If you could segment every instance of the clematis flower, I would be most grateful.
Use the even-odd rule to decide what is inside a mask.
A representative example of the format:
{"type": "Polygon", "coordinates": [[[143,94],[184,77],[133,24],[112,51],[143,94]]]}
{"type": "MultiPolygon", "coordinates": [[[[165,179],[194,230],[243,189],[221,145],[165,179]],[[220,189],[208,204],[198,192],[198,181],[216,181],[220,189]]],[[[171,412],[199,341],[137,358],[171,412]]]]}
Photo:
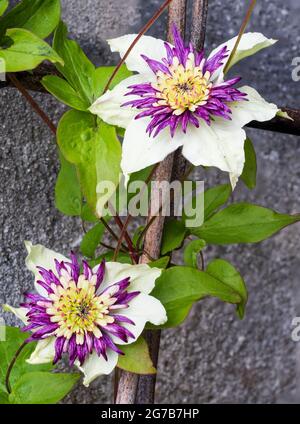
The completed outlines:
{"type": "Polygon", "coordinates": [[[59,361],[65,353],[68,357],[71,365],[76,364],[84,374],[84,385],[88,386],[91,381],[103,374],[109,374],[117,364],[119,355],[122,355],[122,345],[134,342],[142,332],[147,321],[155,325],[163,324],[167,319],[165,309],[157,299],[149,295],[162,270],[155,268],[151,268],[147,265],[130,265],[104,261],[92,270],[86,261],[82,261],[82,270],[76,257],[72,252],[70,260],[40,245],[33,246],[30,242],[26,242],[28,253],[25,264],[35,275],[35,286],[37,293],[29,293],[25,295],[26,300],[19,309],[6,305],[6,309],[12,312],[27,325],[22,330],[32,332],[28,342],[37,341],[37,347],[27,362],[37,364],[59,361]]]}
{"type": "MultiPolygon", "coordinates": [[[[243,170],[245,158],[244,153],[244,141],[247,137],[243,128],[251,120],[264,121],[273,118],[278,111],[276,105],[268,103],[253,88],[246,86],[237,89],[236,85],[240,80],[239,76],[224,81],[224,67],[236,41],[236,37],[214,50],[206,60],[203,51],[197,52],[191,43],[186,47],[176,27],[173,27],[175,46],[161,40],[146,36],[142,37],[132,51],[126,61],[128,69],[137,73],[123,81],[112,90],[104,94],[90,107],[90,111],[112,125],[117,125],[126,129],[123,142],[121,167],[125,176],[161,161],[169,154],[182,146],[182,153],[193,165],[214,166],[229,173],[233,188],[243,170]]],[[[243,35],[232,61],[231,65],[248,56],[276,42],[258,33],[247,33],[243,35]]],[[[122,58],[136,35],[126,35],[109,41],[112,52],[119,52],[122,58]]]]}

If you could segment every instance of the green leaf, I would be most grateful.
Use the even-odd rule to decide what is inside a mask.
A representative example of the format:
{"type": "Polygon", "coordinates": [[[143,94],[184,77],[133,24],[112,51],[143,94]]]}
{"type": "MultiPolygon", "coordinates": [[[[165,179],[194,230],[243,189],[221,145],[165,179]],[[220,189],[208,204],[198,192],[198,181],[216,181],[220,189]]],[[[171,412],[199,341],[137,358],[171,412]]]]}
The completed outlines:
{"type": "Polygon", "coordinates": [[[205,221],[217,210],[224,204],[227,202],[232,192],[231,190],[231,186],[228,184],[223,184],[225,185],[220,185],[209,189],[204,192],[204,219],[205,221]]]}
{"type": "MultiPolygon", "coordinates": [[[[193,196],[191,203],[195,209],[197,204],[198,204],[197,212],[201,209],[201,206],[203,206],[203,217],[205,221],[217,210],[224,204],[227,202],[231,194],[231,187],[228,183],[223,185],[221,185],[205,190],[204,192],[197,195],[193,196]]],[[[183,213],[183,220],[185,223],[186,227],[188,227],[186,220],[189,219],[194,219],[194,216],[188,217],[183,213]]]]}
{"type": "MultiPolygon", "coordinates": [[[[23,342],[29,337],[28,333],[20,332],[22,331],[18,328],[6,326],[6,341],[0,341],[0,390],[5,391],[6,393],[5,382],[5,377],[7,369],[14,355],[23,342]]],[[[26,345],[21,352],[12,370],[10,377],[10,385],[13,387],[22,375],[34,371],[39,371],[50,370],[53,368],[53,364],[33,365],[28,364],[25,360],[29,358],[36,346],[36,343],[31,342],[26,345]]]]}
{"type": "Polygon", "coordinates": [[[48,92],[49,92],[60,101],[65,104],[75,109],[82,111],[86,111],[89,107],[89,103],[85,100],[82,99],[67,81],[57,76],[53,75],[48,75],[43,78],[41,82],[48,92]]]}
{"type": "Polygon", "coordinates": [[[95,251],[99,245],[99,244],[102,239],[105,229],[104,225],[100,222],[100,223],[96,224],[92,229],[87,232],[84,236],[80,246],[81,251],[84,255],[88,257],[93,258],[95,254],[95,251]]]}
{"type": "Polygon", "coordinates": [[[250,190],[254,189],[256,185],[257,163],[255,150],[252,142],[248,137],[245,141],[244,147],[245,153],[245,163],[242,175],[241,174],[241,179],[250,190]]]}
{"type": "Polygon", "coordinates": [[[13,388],[12,392],[9,396],[10,403],[17,404],[53,404],[57,403],[65,397],[73,388],[80,377],[79,374],[53,373],[39,372],[32,372],[24,375],[20,378],[13,388]]]}
{"type": "MultiPolygon", "coordinates": [[[[8,6],[9,3],[8,0],[0,0],[0,16],[2,16],[6,10],[8,6]]],[[[1,19],[0,21],[0,32],[1,30],[1,19]]]]}
{"type": "Polygon", "coordinates": [[[9,404],[8,392],[7,394],[6,392],[0,390],[0,404],[9,404]]]}
{"type": "Polygon", "coordinates": [[[62,154],[59,154],[61,166],[56,183],[55,190],[55,202],[56,208],[66,215],[73,216],[80,216],[81,212],[82,196],[77,173],[75,166],[66,160],[62,154]]]}
{"type": "Polygon", "coordinates": [[[60,22],[55,32],[53,43],[53,47],[62,58],[64,61],[64,66],[57,65],[57,68],[66,79],[84,103],[88,103],[91,104],[93,100],[93,89],[95,68],[91,61],[87,57],[79,45],[74,41],[67,38],[67,29],[64,23],[60,22]]]}
{"type": "MultiPolygon", "coordinates": [[[[114,251],[108,251],[106,252],[95,259],[87,261],[92,268],[101,263],[104,258],[105,258],[106,261],[112,261],[114,255],[114,251]]],[[[118,261],[119,263],[128,264],[132,264],[132,262],[130,257],[128,254],[122,253],[120,252],[118,255],[118,261]]]]}
{"type": "Polygon", "coordinates": [[[31,70],[38,66],[42,62],[46,60],[55,63],[64,63],[58,55],[48,44],[32,33],[27,30],[18,28],[16,29],[8,29],[5,36],[2,38],[0,48],[0,58],[4,59],[6,66],[6,72],[15,72],[31,70]]]}
{"type": "Polygon", "coordinates": [[[59,22],[61,9],[60,4],[60,0],[23,0],[0,20],[0,32],[3,28],[4,31],[9,28],[23,28],[32,32],[40,38],[46,38],[55,28],[59,22]]]}
{"type": "Polygon", "coordinates": [[[216,279],[207,273],[190,267],[180,266],[176,266],[163,271],[161,275],[156,281],[155,287],[151,294],[159,300],[164,306],[167,312],[168,322],[160,328],[166,328],[178,325],[184,320],[192,307],[193,303],[207,296],[213,296],[218,298],[225,302],[236,304],[242,301],[239,293],[227,284],[216,279]]]}
{"type": "Polygon", "coordinates": [[[239,318],[241,319],[244,317],[245,309],[248,297],[247,289],[244,281],[242,277],[235,267],[228,262],[224,260],[220,259],[215,259],[208,264],[206,271],[209,274],[213,277],[222,282],[233,288],[240,296],[242,300],[237,306],[237,313],[239,318]]]}
{"type": "Polygon", "coordinates": [[[148,263],[149,267],[153,268],[154,267],[163,269],[167,268],[168,265],[170,260],[170,256],[164,256],[154,261],[148,263]]]}
{"type": "MultiPolygon", "coordinates": [[[[103,93],[104,89],[110,78],[115,68],[114,66],[103,66],[96,69],[94,74],[93,83],[93,89],[94,99],[97,99],[103,93]]],[[[122,65],[115,77],[110,85],[109,89],[113,88],[117,85],[123,80],[133,75],[133,73],[127,69],[126,65],[122,65]]]]}
{"type": "Polygon", "coordinates": [[[190,242],[186,247],[184,251],[184,259],[185,265],[190,267],[197,268],[198,268],[198,263],[197,258],[200,251],[206,246],[206,242],[204,240],[198,239],[190,242]]]}
{"type": "Polygon", "coordinates": [[[90,208],[88,204],[86,203],[82,206],[81,217],[83,221],[85,221],[94,223],[98,222],[98,218],[93,213],[90,208]]]}
{"type": "Polygon", "coordinates": [[[246,203],[233,204],[218,212],[214,215],[200,227],[191,229],[191,232],[198,237],[204,239],[207,243],[216,244],[251,243],[259,242],[268,238],[288,225],[298,222],[300,219],[300,214],[294,215],[280,214],[270,209],[259,206],[246,203]]]}
{"type": "Polygon", "coordinates": [[[124,354],[124,356],[120,355],[117,366],[122,369],[133,373],[146,375],[149,374],[155,374],[156,370],[151,360],[147,343],[143,337],[139,337],[137,341],[131,344],[125,345],[120,346],[120,347],[124,354]]]}
{"type": "Polygon", "coordinates": [[[174,249],[179,248],[182,244],[185,238],[187,232],[183,221],[179,221],[174,219],[168,219],[164,227],[162,239],[161,254],[164,255],[169,252],[173,251],[174,249]]]}
{"type": "Polygon", "coordinates": [[[109,181],[117,186],[119,181],[121,153],[121,146],[116,134],[115,128],[102,122],[97,127],[94,116],[88,113],[72,110],[64,114],[59,124],[57,135],[58,143],[62,153],[68,161],[76,165],[82,191],[88,203],[91,210],[101,212],[102,204],[103,194],[97,192],[96,188],[101,181],[109,181]]]}

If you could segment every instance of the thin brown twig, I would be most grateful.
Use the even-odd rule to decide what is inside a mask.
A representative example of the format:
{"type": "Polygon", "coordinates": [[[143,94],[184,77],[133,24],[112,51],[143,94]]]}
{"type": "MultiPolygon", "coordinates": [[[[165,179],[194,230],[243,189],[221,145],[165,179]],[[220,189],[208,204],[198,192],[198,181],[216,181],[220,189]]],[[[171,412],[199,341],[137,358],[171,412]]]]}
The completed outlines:
{"type": "Polygon", "coordinates": [[[251,2],[249,6],[246,14],[241,26],[236,42],[233,48],[224,68],[224,74],[226,74],[228,70],[233,58],[235,54],[243,34],[244,34],[245,30],[250,19],[253,11],[256,4],[256,0],[251,0],[251,2]]]}
{"type": "Polygon", "coordinates": [[[114,70],[112,74],[103,91],[103,94],[109,89],[110,85],[123,64],[124,64],[129,55],[137,43],[140,39],[150,28],[161,15],[173,0],[166,0],[161,6],[155,13],[152,18],[151,18],[141,30],[129,47],[124,56],[120,61],[114,70]]]}
{"type": "Polygon", "coordinates": [[[11,392],[10,377],[11,372],[16,361],[18,357],[22,351],[25,346],[27,345],[27,341],[25,340],[20,346],[14,355],[8,367],[5,378],[5,385],[8,393],[10,394],[11,392]]]}
{"type": "Polygon", "coordinates": [[[11,73],[7,76],[14,85],[26,99],[31,106],[35,111],[47,125],[54,135],[55,133],[56,135],[56,127],[50,119],[40,107],[30,94],[28,92],[19,81],[16,76],[12,73],[11,73]]]}
{"type": "MultiPolygon", "coordinates": [[[[123,225],[123,228],[120,235],[116,249],[114,253],[114,262],[117,258],[118,254],[123,238],[125,235],[126,230],[132,218],[132,215],[130,214],[129,213],[123,225]]],[[[146,179],[143,187],[139,194],[137,201],[139,201],[143,195],[143,194],[145,190],[152,178],[157,168],[158,164],[156,164],[152,169],[150,173],[146,179]]]]}

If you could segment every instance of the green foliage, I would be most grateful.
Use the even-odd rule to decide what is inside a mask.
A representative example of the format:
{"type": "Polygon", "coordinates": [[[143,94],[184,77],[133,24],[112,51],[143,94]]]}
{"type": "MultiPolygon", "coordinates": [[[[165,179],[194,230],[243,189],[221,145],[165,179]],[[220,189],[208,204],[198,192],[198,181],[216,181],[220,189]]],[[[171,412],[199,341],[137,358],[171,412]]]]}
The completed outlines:
{"type": "Polygon", "coordinates": [[[163,255],[180,247],[184,241],[187,231],[183,222],[175,219],[168,219],[164,227],[162,240],[161,253],[163,255]]]}
{"type": "Polygon", "coordinates": [[[42,84],[48,92],[49,92],[60,101],[65,104],[75,109],[82,111],[86,111],[89,106],[89,102],[81,98],[69,83],[65,80],[57,76],[51,75],[46,75],[42,80],[42,84]]]}
{"type": "Polygon", "coordinates": [[[95,215],[91,210],[88,204],[86,203],[84,203],[82,207],[81,213],[81,217],[83,221],[91,222],[94,223],[98,222],[98,218],[95,215]]]}
{"type": "MultiPolygon", "coordinates": [[[[200,207],[203,207],[203,216],[204,222],[216,211],[223,205],[227,202],[231,194],[231,187],[228,183],[223,185],[219,185],[206,190],[202,193],[193,196],[191,203],[195,207],[200,204],[200,207]]],[[[192,219],[195,217],[187,217],[183,213],[183,220],[187,226],[186,219],[192,219]]]]}
{"type": "Polygon", "coordinates": [[[200,251],[206,246],[206,242],[204,240],[198,239],[190,242],[186,247],[184,251],[184,259],[185,265],[190,267],[197,268],[198,268],[198,264],[197,257],[200,251]]]}
{"type": "Polygon", "coordinates": [[[67,38],[67,29],[64,23],[60,22],[55,32],[53,42],[53,47],[63,60],[65,66],[57,65],[58,69],[68,82],[84,104],[91,104],[93,100],[93,89],[95,68],[91,61],[87,57],[79,45],[74,41],[67,38]]]}
{"type": "MultiPolygon", "coordinates": [[[[94,98],[97,99],[103,93],[104,89],[110,78],[115,68],[114,66],[104,66],[96,69],[94,73],[93,82],[93,90],[94,98]]],[[[109,87],[111,89],[117,85],[123,80],[131,76],[132,72],[127,69],[126,65],[122,65],[109,87]]]]}
{"type": "Polygon", "coordinates": [[[25,29],[17,29],[8,29],[4,37],[0,41],[0,58],[4,59],[6,66],[6,72],[16,72],[20,71],[31,70],[38,66],[42,61],[47,60],[54,63],[61,63],[63,66],[63,61],[53,49],[45,42],[36,35],[25,29]]]}
{"type": "Polygon", "coordinates": [[[138,374],[145,374],[143,375],[151,374],[155,374],[156,370],[151,360],[147,343],[143,337],[139,337],[137,341],[133,343],[126,345],[119,346],[124,354],[124,356],[120,355],[119,357],[117,366],[123,370],[138,374]]]}
{"type": "Polygon", "coordinates": [[[283,228],[300,220],[300,215],[294,215],[280,214],[270,209],[259,206],[246,203],[233,204],[218,212],[209,219],[200,227],[190,229],[193,234],[211,244],[256,243],[268,238],[283,228]]]}
{"type": "MultiPolygon", "coordinates": [[[[8,0],[0,0],[0,16],[2,16],[6,10],[8,6],[9,3],[8,0]]],[[[1,19],[0,21],[0,26],[1,24],[1,19]]],[[[0,27],[1,28],[1,25],[0,27]]],[[[1,29],[0,30],[1,32],[1,29]]]]}
{"type": "MultiPolygon", "coordinates": [[[[88,113],[71,110],[64,114],[59,123],[57,135],[58,143],[62,153],[68,161],[74,164],[77,170],[82,191],[92,211],[97,211],[97,202],[101,202],[101,194],[98,194],[96,189],[99,182],[104,181],[109,181],[113,183],[117,186],[119,181],[121,153],[121,146],[116,134],[115,128],[102,122],[97,127],[95,117],[88,113]]],[[[101,205],[98,210],[100,215],[101,209],[101,205]]]]}
{"type": "MultiPolygon", "coordinates": [[[[8,366],[15,353],[22,343],[28,338],[29,334],[27,333],[21,332],[19,328],[11,327],[6,326],[6,341],[0,341],[0,387],[1,391],[6,391],[5,386],[5,377],[8,366]]],[[[36,347],[36,343],[29,343],[22,351],[19,356],[14,367],[13,368],[10,377],[10,383],[13,387],[23,374],[35,371],[47,371],[53,368],[52,364],[34,365],[28,364],[25,360],[29,357],[36,347]]]]}
{"type": "Polygon", "coordinates": [[[0,341],[0,404],[33,404],[56,403],[65,397],[65,396],[73,387],[79,377],[78,374],[56,373],[49,373],[55,367],[51,364],[31,365],[26,362],[36,347],[36,343],[30,342],[23,348],[16,361],[10,375],[10,383],[12,390],[11,395],[6,391],[5,380],[7,369],[13,357],[20,346],[30,335],[23,332],[18,328],[10,327],[6,327],[6,341],[0,341]]]}
{"type": "Polygon", "coordinates": [[[10,28],[23,28],[30,31],[42,39],[47,37],[55,28],[59,22],[61,9],[60,4],[60,0],[23,0],[3,17],[0,20],[0,31],[5,31],[10,28]]]}
{"type": "Polygon", "coordinates": [[[232,288],[234,290],[239,294],[241,298],[241,302],[237,304],[237,313],[239,318],[242,319],[244,316],[246,303],[248,298],[247,289],[244,281],[242,277],[238,271],[228,262],[224,260],[220,259],[215,259],[208,264],[206,271],[207,273],[216,279],[232,288]]]}
{"type": "Polygon", "coordinates": [[[216,297],[227,303],[239,304],[243,301],[238,290],[225,282],[215,278],[207,272],[200,271],[194,268],[182,266],[174,266],[162,272],[161,276],[157,279],[155,287],[151,294],[161,301],[165,308],[167,313],[168,319],[167,323],[162,326],[162,328],[174,327],[178,325],[185,319],[194,303],[208,296],[216,297]]]}
{"type": "Polygon", "coordinates": [[[164,256],[154,261],[148,263],[148,264],[151,268],[155,267],[157,268],[166,269],[170,261],[170,256],[164,256]]]}
{"type": "Polygon", "coordinates": [[[45,372],[32,372],[24,375],[20,378],[13,388],[12,392],[9,396],[9,402],[12,404],[53,404],[57,403],[65,397],[73,388],[80,377],[79,374],[51,373],[45,372]]]}
{"type": "Polygon", "coordinates": [[[57,209],[66,215],[73,216],[78,216],[81,214],[82,206],[82,196],[77,173],[76,168],[73,164],[67,161],[61,153],[59,155],[61,167],[58,176],[56,183],[55,190],[55,204],[57,209]]]}
{"type": "Polygon", "coordinates": [[[82,240],[80,247],[82,253],[87,257],[93,258],[95,254],[95,251],[99,245],[102,239],[105,229],[104,225],[100,222],[97,224],[85,234],[82,240]]]}
{"type": "Polygon", "coordinates": [[[256,157],[256,153],[252,142],[248,137],[245,141],[244,149],[245,151],[245,163],[242,175],[241,174],[241,179],[250,190],[254,189],[256,185],[257,164],[256,157]]]}

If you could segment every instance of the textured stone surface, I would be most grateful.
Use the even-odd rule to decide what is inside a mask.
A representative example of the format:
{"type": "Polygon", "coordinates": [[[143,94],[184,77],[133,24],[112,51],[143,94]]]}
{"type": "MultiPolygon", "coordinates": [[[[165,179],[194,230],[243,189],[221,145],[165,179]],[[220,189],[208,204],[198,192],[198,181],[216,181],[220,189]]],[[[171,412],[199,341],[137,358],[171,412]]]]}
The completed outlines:
{"type": "MultiPolygon", "coordinates": [[[[299,262],[300,229],[299,225],[285,230],[270,240],[252,246],[208,247],[205,260],[218,256],[231,260],[243,274],[248,285],[250,295],[246,318],[241,322],[237,320],[232,307],[213,300],[207,300],[196,306],[186,323],[180,328],[164,332],[160,357],[157,396],[157,402],[223,402],[247,403],[300,401],[300,346],[290,340],[292,318],[300,314],[299,262]]],[[[30,273],[25,270],[23,240],[29,239],[66,253],[72,248],[78,248],[81,235],[80,223],[75,219],[62,216],[54,207],[53,191],[58,168],[55,143],[50,133],[17,92],[8,88],[1,91],[0,127],[1,131],[1,218],[2,222],[0,303],[19,304],[23,292],[31,288],[32,281],[30,273]]],[[[280,105],[299,106],[300,83],[293,82],[291,76],[292,58],[300,55],[299,13],[300,7],[298,0],[265,2],[258,2],[250,27],[280,40],[277,46],[261,53],[239,65],[244,81],[255,86],[267,99],[280,105]]],[[[161,0],[93,1],[63,0],[64,18],[72,34],[80,43],[94,62],[100,65],[112,61],[104,39],[138,30],[160,4],[161,0]]],[[[240,186],[234,195],[235,199],[244,199],[285,212],[299,212],[300,184],[299,161],[299,138],[256,131],[250,131],[257,150],[259,165],[258,186],[251,194],[240,186]]],[[[229,1],[211,0],[208,25],[207,46],[211,48],[236,34],[245,9],[245,1],[229,1]]],[[[69,403],[102,403],[111,401],[111,378],[102,378],[92,384],[90,390],[79,386],[65,401],[69,403]]],[[[56,122],[64,109],[48,96],[37,95],[37,100],[56,122]]],[[[215,172],[209,172],[209,177],[204,180],[207,185],[224,181],[225,176],[215,172]]],[[[153,35],[164,36],[165,15],[151,30],[153,35]]],[[[7,322],[17,323],[11,316],[5,315],[7,322]]]]}

